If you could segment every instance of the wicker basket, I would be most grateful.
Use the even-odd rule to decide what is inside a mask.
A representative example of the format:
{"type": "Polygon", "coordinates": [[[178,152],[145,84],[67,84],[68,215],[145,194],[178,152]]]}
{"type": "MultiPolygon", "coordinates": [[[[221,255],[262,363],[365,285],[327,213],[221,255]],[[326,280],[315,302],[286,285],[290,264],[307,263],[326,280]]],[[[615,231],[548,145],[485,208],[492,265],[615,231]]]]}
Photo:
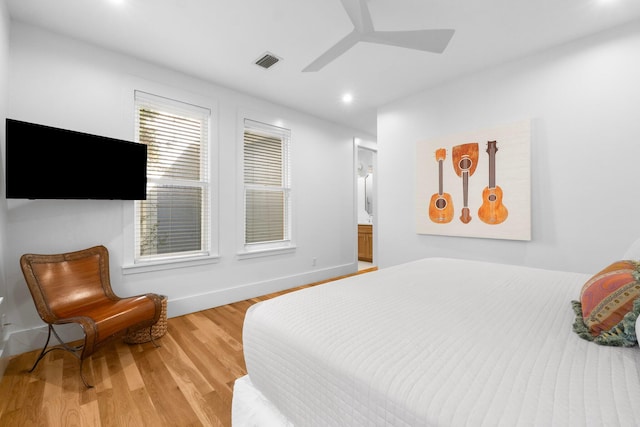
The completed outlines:
{"type": "Polygon", "coordinates": [[[151,337],[154,339],[162,337],[167,332],[167,296],[161,295],[161,313],[157,323],[152,326],[151,329],[151,336],[147,327],[128,333],[124,338],[124,342],[130,344],[138,344],[151,341],[151,337]]]}

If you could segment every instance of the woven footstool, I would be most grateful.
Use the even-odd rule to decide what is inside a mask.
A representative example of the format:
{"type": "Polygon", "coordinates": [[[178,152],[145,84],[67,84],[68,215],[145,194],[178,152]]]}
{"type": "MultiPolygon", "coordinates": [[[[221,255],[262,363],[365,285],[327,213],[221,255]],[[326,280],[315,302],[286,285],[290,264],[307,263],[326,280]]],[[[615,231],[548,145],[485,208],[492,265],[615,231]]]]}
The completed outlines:
{"type": "Polygon", "coordinates": [[[149,328],[144,328],[128,333],[124,338],[124,342],[130,344],[138,344],[151,341],[152,336],[154,340],[161,337],[167,332],[167,296],[161,295],[161,314],[156,324],[151,327],[151,335],[149,332],[149,328]]]}

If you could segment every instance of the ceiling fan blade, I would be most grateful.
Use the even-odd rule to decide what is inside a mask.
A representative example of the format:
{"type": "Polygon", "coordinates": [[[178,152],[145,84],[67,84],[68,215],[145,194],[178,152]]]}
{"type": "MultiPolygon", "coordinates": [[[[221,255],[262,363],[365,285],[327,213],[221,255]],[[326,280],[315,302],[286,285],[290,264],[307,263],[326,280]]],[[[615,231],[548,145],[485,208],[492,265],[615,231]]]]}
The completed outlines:
{"type": "Polygon", "coordinates": [[[354,26],[356,31],[365,33],[374,31],[374,29],[370,13],[365,0],[341,0],[342,4],[354,26]]]}
{"type": "Polygon", "coordinates": [[[348,50],[361,40],[361,36],[357,31],[353,31],[338,42],[314,61],[302,70],[302,72],[313,72],[318,71],[329,63],[337,58],[348,50]]]}
{"type": "Polygon", "coordinates": [[[445,50],[454,34],[455,30],[451,29],[430,29],[426,30],[402,31],[375,31],[371,33],[363,35],[362,40],[368,42],[388,45],[436,53],[441,53],[445,50]]]}

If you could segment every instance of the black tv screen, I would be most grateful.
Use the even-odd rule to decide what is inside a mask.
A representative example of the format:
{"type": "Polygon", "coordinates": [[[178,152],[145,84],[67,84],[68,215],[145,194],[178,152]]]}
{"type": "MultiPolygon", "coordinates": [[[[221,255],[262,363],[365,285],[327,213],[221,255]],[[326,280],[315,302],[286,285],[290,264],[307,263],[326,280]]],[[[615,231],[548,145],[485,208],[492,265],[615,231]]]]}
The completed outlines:
{"type": "Polygon", "coordinates": [[[142,200],[146,199],[146,186],[147,146],[143,144],[21,121],[6,118],[6,197],[16,199],[99,199],[142,200]]]}

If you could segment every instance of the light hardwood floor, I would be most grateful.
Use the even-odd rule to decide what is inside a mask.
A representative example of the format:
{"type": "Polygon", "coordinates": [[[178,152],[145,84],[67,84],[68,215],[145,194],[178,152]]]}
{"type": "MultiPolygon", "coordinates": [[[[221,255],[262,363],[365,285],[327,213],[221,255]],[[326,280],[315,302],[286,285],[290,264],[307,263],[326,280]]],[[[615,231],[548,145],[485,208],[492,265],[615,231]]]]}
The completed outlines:
{"type": "MultiPolygon", "coordinates": [[[[40,350],[15,356],[10,360],[0,385],[0,426],[136,426],[230,426],[232,392],[235,379],[247,373],[242,352],[242,325],[246,311],[252,304],[289,292],[285,291],[169,319],[167,333],[158,340],[160,347],[156,348],[150,343],[129,345],[119,341],[102,349],[85,361],[84,372],[87,380],[96,387],[86,390],[79,376],[79,361],[66,351],[53,351],[46,356],[32,373],[28,373],[40,350]]],[[[375,270],[375,267],[354,274],[360,274],[375,270]]],[[[324,281],[300,287],[314,286],[328,281],[324,281]]]]}

